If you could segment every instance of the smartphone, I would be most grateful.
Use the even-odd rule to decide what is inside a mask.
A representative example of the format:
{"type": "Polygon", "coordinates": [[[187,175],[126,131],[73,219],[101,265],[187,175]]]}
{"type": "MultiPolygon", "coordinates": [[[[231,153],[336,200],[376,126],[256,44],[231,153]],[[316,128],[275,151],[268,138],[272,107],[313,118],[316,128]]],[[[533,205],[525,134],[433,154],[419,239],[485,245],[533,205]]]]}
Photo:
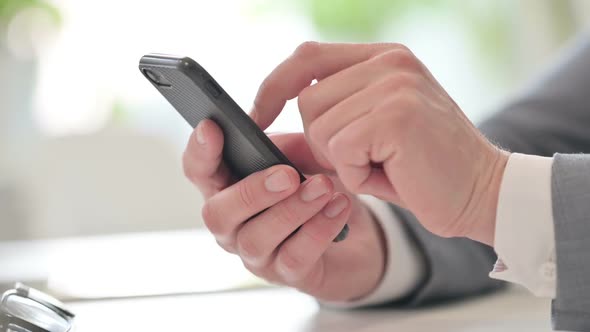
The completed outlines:
{"type": "MultiPolygon", "coordinates": [[[[224,134],[223,159],[232,173],[237,179],[241,179],[251,174],[279,164],[289,165],[298,171],[301,182],[305,181],[304,175],[293,165],[256,124],[222,88],[203,67],[190,58],[186,57],[162,54],[149,54],[142,57],[139,64],[140,71],[194,129],[203,119],[211,119],[219,125],[224,134]]],[[[334,241],[341,241],[348,235],[348,224],[343,229],[334,241]]]]}

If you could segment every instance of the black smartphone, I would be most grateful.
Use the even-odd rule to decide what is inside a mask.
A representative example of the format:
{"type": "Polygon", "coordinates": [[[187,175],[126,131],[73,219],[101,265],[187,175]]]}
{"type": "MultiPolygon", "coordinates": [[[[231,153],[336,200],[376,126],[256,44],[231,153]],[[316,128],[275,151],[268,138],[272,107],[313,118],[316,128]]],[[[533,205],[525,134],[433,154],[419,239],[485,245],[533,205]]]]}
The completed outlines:
{"type": "MultiPolygon", "coordinates": [[[[297,169],[272,142],[267,136],[209,74],[206,70],[195,61],[187,57],[162,54],[149,54],[142,57],[139,64],[140,71],[194,129],[203,119],[211,119],[219,125],[224,134],[223,158],[232,173],[236,178],[241,179],[251,174],[278,164],[285,164],[297,169]]],[[[348,232],[347,224],[334,241],[344,240],[348,232]]],[[[298,170],[301,182],[305,181],[303,174],[298,170]]]]}

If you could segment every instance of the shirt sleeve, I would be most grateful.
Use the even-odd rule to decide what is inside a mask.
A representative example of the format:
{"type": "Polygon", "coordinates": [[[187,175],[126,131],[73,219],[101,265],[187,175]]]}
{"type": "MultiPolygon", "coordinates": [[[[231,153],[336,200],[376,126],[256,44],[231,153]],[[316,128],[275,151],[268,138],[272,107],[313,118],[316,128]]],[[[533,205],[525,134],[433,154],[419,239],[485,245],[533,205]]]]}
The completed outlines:
{"type": "Polygon", "coordinates": [[[394,213],[389,204],[371,196],[361,195],[361,199],[369,209],[382,229],[386,243],[387,253],[386,264],[383,278],[373,292],[360,299],[353,301],[339,303],[329,302],[322,302],[322,305],[334,308],[355,308],[381,304],[394,301],[402,298],[414,291],[423,278],[425,271],[425,267],[419,249],[407,233],[400,220],[394,213]]]}
{"type": "Polygon", "coordinates": [[[494,248],[499,257],[489,277],[522,285],[537,296],[542,297],[554,298],[556,289],[555,243],[551,191],[551,171],[553,162],[551,158],[513,153],[509,158],[502,181],[499,196],[497,209],[494,248]]]}

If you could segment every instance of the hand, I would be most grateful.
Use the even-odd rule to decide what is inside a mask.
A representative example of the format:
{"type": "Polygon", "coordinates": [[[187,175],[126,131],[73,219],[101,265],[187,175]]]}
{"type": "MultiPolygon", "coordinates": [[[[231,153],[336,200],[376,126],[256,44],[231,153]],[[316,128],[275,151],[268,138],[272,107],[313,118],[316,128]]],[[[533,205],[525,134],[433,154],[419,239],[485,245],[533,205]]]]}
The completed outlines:
{"type": "Polygon", "coordinates": [[[465,236],[492,245],[495,225],[495,213],[500,182],[508,156],[483,137],[420,61],[404,46],[397,44],[324,44],[309,42],[301,45],[292,56],[279,65],[262,84],[255,101],[252,116],[263,129],[275,119],[287,100],[298,97],[298,103],[307,138],[317,159],[323,167],[335,170],[349,192],[370,194],[405,207],[415,214],[427,229],[441,236],[465,236]]]}
{"type": "Polygon", "coordinates": [[[296,169],[283,165],[275,166],[252,175],[238,182],[233,181],[222,159],[223,136],[219,127],[211,119],[201,122],[191,136],[183,158],[185,174],[200,190],[207,199],[203,208],[203,217],[207,227],[212,232],[220,246],[229,252],[238,255],[251,272],[273,283],[292,286],[325,301],[344,301],[361,297],[375,288],[384,272],[385,256],[384,241],[379,227],[373,220],[370,214],[355,196],[345,193],[342,184],[316,163],[302,134],[283,134],[270,137],[274,142],[304,174],[315,174],[301,185],[296,169]],[[352,230],[344,242],[331,243],[347,222],[352,230]]]}

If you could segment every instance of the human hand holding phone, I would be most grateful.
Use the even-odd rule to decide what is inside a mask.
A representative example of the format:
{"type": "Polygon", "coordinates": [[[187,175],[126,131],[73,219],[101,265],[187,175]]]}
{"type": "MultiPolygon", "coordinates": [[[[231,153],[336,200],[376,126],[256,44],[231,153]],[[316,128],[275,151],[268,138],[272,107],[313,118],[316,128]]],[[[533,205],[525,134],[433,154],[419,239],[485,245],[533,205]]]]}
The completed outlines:
{"type": "MultiPolygon", "coordinates": [[[[183,118],[194,128],[201,121],[207,119],[213,119],[222,130],[226,143],[223,147],[222,157],[235,179],[241,179],[256,172],[281,164],[294,167],[289,159],[269,140],[267,136],[226,92],[221,87],[207,71],[191,58],[172,55],[152,53],[142,57],[139,64],[139,69],[148,81],[163,95],[183,118]]],[[[347,237],[349,229],[346,223],[332,242],[338,242],[343,240],[347,237]]],[[[295,169],[298,173],[300,182],[306,181],[305,177],[299,170],[295,169]]]]}
{"type": "Polygon", "coordinates": [[[273,283],[294,287],[323,301],[345,301],[359,298],[369,293],[378,285],[384,270],[386,250],[380,227],[357,197],[346,192],[341,182],[317,163],[312,154],[303,134],[286,134],[276,135],[269,137],[298,169],[309,177],[301,184],[298,172],[290,166],[279,165],[254,173],[239,181],[234,180],[222,157],[224,134],[213,120],[201,121],[191,136],[183,157],[183,163],[186,176],[199,188],[206,200],[203,210],[203,217],[207,227],[212,232],[220,246],[229,252],[238,255],[247,269],[256,275],[273,283]],[[347,222],[353,230],[347,240],[332,246],[332,241],[347,222]]]}

